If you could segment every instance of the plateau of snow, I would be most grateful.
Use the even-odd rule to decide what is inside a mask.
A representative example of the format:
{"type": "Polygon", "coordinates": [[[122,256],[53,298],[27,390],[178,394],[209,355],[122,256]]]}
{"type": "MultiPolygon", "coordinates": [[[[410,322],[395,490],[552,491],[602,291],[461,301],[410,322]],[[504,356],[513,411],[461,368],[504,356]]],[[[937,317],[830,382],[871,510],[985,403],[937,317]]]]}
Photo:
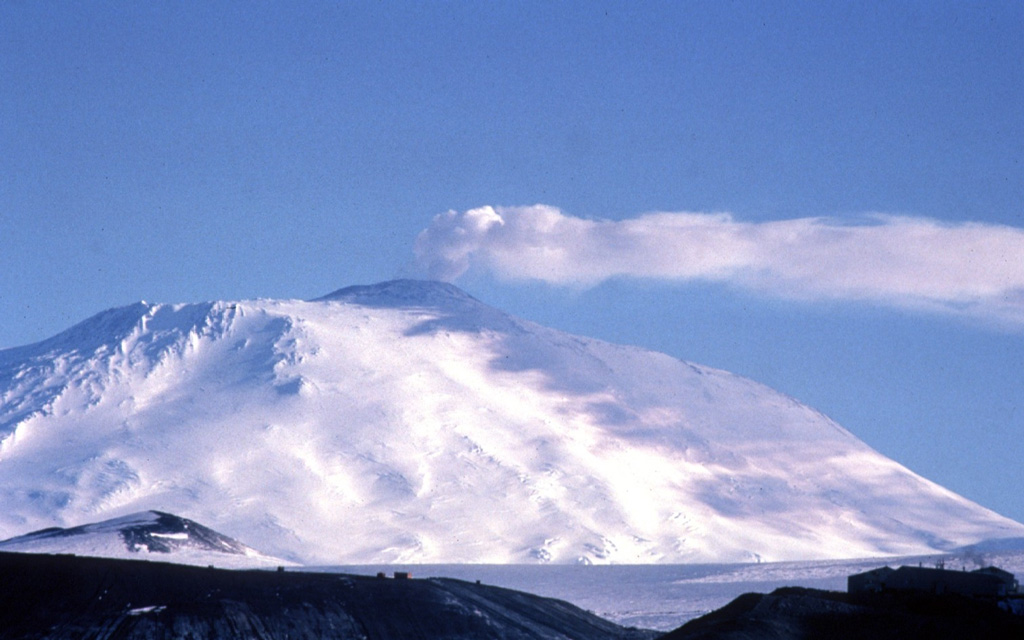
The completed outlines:
{"type": "MultiPolygon", "coordinates": [[[[450,577],[469,581],[480,580],[484,583],[564,600],[621,625],[669,631],[692,619],[721,608],[743,593],[768,593],[778,588],[795,586],[845,592],[848,576],[884,566],[942,566],[956,570],[995,566],[1020,576],[1024,575],[1024,540],[1016,538],[991,547],[984,545],[954,550],[947,554],[923,556],[727,564],[592,565],[551,564],[541,565],[402,565],[417,578],[450,577]]],[[[387,565],[356,565],[319,568],[330,571],[369,575],[394,569],[387,565]]]]}
{"type": "Polygon", "coordinates": [[[954,494],[880,455],[827,417],[756,382],[649,351],[573,336],[509,316],[444,283],[396,280],[374,286],[350,287],[313,301],[261,300],[191,304],[136,304],[106,311],[38,344],[0,351],[0,537],[154,509],[187,515],[275,556],[313,564],[401,563],[666,563],[770,561],[928,554],[986,540],[1024,537],[1024,526],[954,494]]]}

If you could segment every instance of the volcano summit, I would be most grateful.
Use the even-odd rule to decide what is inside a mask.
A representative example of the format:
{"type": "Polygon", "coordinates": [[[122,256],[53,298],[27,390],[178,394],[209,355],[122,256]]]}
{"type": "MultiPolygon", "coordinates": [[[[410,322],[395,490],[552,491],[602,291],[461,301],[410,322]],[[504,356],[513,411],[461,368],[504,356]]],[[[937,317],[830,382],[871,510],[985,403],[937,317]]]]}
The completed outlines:
{"type": "Polygon", "coordinates": [[[1024,537],[1024,527],[933,484],[873,450],[827,417],[754,381],[645,350],[573,336],[509,316],[444,283],[396,280],[373,286],[346,288],[314,301],[260,300],[190,304],[137,304],[106,311],[38,344],[0,351],[0,538],[150,510],[184,514],[280,558],[322,564],[401,562],[711,562],[833,558],[932,553],[990,539],[1024,537]]]}

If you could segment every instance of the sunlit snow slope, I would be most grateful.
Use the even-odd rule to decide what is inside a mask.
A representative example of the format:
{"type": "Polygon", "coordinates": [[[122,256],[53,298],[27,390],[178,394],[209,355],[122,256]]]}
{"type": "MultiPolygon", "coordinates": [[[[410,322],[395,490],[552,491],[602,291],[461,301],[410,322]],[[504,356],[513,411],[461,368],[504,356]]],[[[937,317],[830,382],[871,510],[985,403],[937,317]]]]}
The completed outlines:
{"type": "Polygon", "coordinates": [[[140,303],[102,313],[49,340],[0,353],[0,538],[153,509],[185,515],[274,555],[312,563],[405,562],[669,562],[773,560],[926,553],[983,540],[1024,536],[1024,527],[957,496],[873,451],[825,416],[757,383],[656,353],[573,336],[510,317],[448,285],[411,280],[341,290],[315,302],[266,300],[177,305],[140,303]]]}

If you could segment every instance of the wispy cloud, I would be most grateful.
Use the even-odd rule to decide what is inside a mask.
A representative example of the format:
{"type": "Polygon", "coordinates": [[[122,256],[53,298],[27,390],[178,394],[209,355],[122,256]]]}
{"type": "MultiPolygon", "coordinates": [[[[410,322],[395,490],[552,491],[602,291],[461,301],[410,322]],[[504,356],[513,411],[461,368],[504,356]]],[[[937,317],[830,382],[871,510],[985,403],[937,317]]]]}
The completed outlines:
{"type": "Polygon", "coordinates": [[[872,214],[852,220],[819,217],[763,222],[742,222],[725,213],[653,213],[620,221],[592,220],[567,215],[555,207],[539,205],[528,207],[487,207],[441,214],[417,238],[415,249],[418,268],[429,278],[453,281],[471,268],[484,269],[503,279],[544,281],[561,285],[590,286],[616,276],[673,281],[717,281],[784,298],[854,300],[965,315],[1024,326],[1024,229],[977,223],[946,224],[929,218],[872,214]]]}

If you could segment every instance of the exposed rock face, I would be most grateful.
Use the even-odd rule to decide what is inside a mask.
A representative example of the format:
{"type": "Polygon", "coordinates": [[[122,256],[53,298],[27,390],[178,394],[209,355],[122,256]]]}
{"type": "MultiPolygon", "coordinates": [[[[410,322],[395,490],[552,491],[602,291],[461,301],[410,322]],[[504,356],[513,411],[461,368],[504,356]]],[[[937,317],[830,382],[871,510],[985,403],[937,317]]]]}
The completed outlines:
{"type": "Polygon", "coordinates": [[[663,640],[886,640],[972,640],[982,638],[990,640],[1018,640],[1024,637],[1024,616],[1014,615],[993,601],[977,600],[959,596],[922,594],[869,594],[854,596],[843,593],[797,588],[785,588],[766,594],[747,593],[739,597],[725,607],[690,622],[664,636],[663,640]]]}
{"type": "Polygon", "coordinates": [[[301,639],[431,640],[441,638],[532,640],[536,639],[647,640],[657,633],[625,629],[564,602],[500,588],[447,579],[399,580],[337,574],[263,571],[231,571],[160,563],[76,557],[0,553],[0,639],[84,640],[94,638],[145,640],[249,638],[254,640],[301,639]]]}

